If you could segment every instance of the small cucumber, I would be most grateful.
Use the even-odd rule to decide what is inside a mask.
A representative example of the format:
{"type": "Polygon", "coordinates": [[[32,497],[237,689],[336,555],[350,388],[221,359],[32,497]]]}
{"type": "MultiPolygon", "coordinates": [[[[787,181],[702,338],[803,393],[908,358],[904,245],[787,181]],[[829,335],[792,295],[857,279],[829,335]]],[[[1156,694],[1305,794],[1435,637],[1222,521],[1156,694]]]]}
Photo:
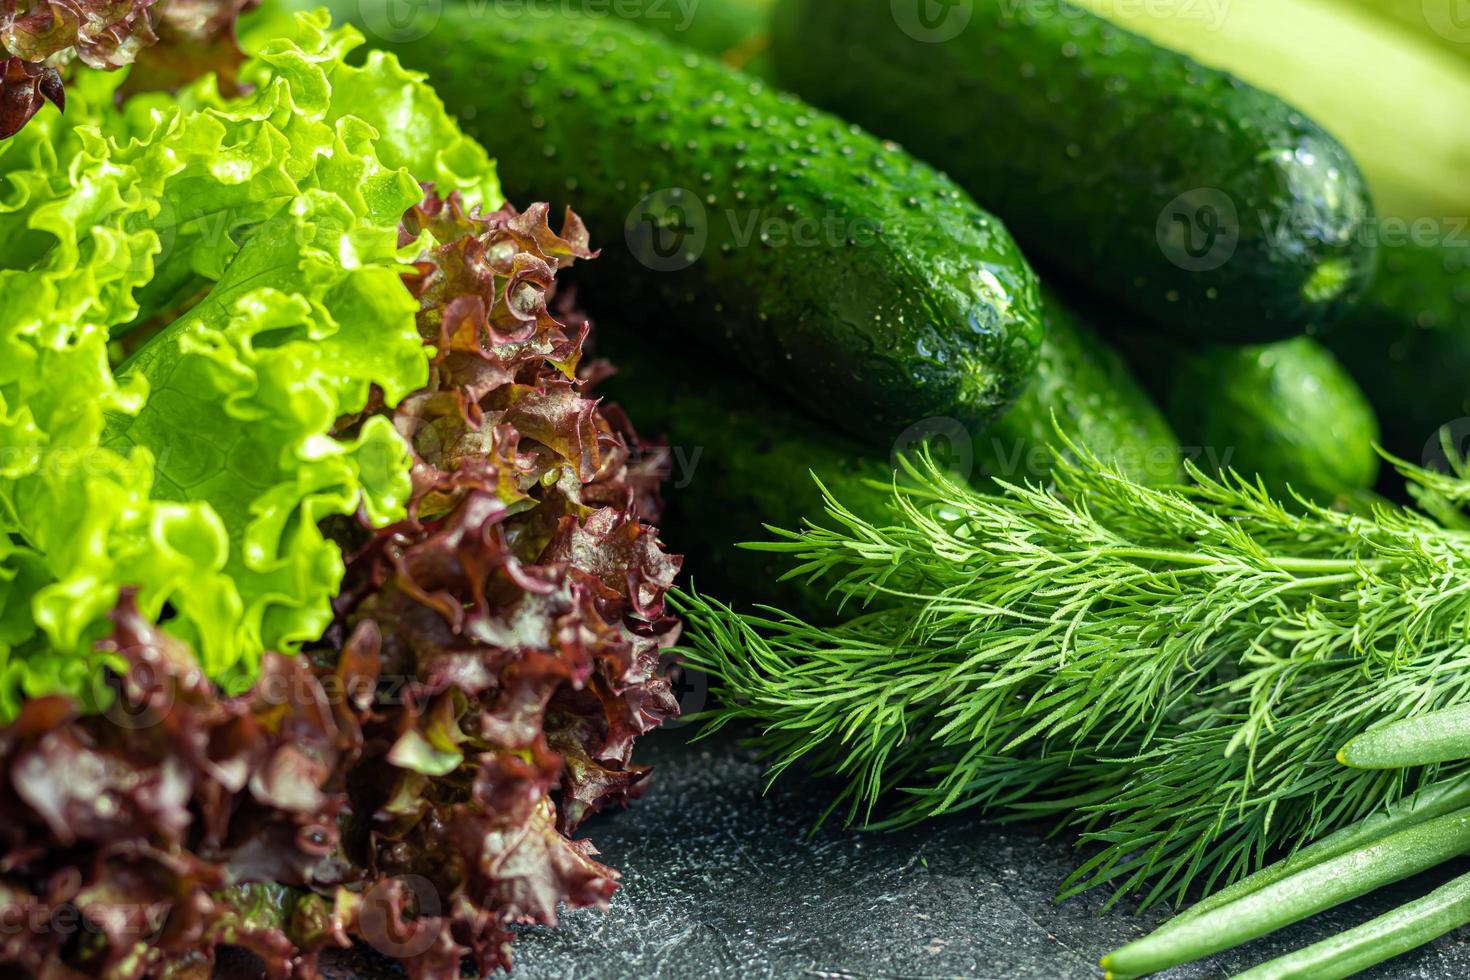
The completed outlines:
{"type": "Polygon", "coordinates": [[[1128,32],[1063,0],[972,0],[944,5],[912,0],[780,0],[773,23],[773,50],[779,78],[802,97],[906,144],[913,153],[945,169],[1006,221],[1031,253],[1133,312],[1193,340],[1237,344],[1282,339],[1336,319],[1365,287],[1373,269],[1372,207],[1360,173],[1346,150],[1323,129],[1280,99],[1128,32]]]}
{"type": "Polygon", "coordinates": [[[1439,458],[1439,429],[1449,425],[1457,442],[1470,436],[1470,303],[1470,245],[1385,245],[1380,272],[1368,295],[1344,323],[1323,338],[1364,388],[1382,420],[1386,449],[1415,463],[1439,458]]]}
{"type": "Polygon", "coordinates": [[[1381,461],[1374,447],[1379,437],[1378,421],[1366,396],[1330,351],[1315,339],[1303,337],[1267,345],[1189,350],[1159,338],[1129,340],[1128,350],[1141,376],[1149,378],[1170,421],[1203,470],[1230,468],[1248,478],[1258,476],[1274,491],[1291,490],[1325,505],[1348,503],[1375,484],[1381,461]]]}
{"type": "Polygon", "coordinates": [[[884,445],[915,421],[944,414],[981,429],[1012,402],[1033,374],[1042,334],[1036,280],[1007,231],[952,182],[898,149],[766,85],[615,18],[586,16],[502,2],[490,12],[446,4],[434,29],[421,38],[388,44],[409,67],[424,71],[468,132],[501,154],[500,173],[509,199],[566,201],[587,221],[604,256],[589,267],[593,295],[615,295],[639,308],[656,299],[672,334],[703,339],[816,413],[862,437],[884,445]]]}
{"type": "MultiPolygon", "coordinates": [[[[665,493],[669,509],[660,524],[671,547],[686,554],[686,566],[700,587],[814,616],[831,614],[824,588],[777,580],[791,567],[786,559],[736,547],[739,542],[770,539],[764,525],[798,530],[806,519],[823,520],[823,501],[810,475],[815,474],[843,505],[864,519],[881,523],[891,518],[885,487],[893,478],[893,456],[856,441],[801,413],[787,397],[749,377],[699,356],[672,352],[656,334],[619,323],[602,323],[596,334],[598,355],[608,355],[618,370],[602,389],[609,400],[622,405],[644,436],[669,438],[670,466],[665,493]]],[[[979,483],[986,473],[1013,482],[1046,480],[1057,426],[1098,455],[1142,482],[1169,483],[1178,477],[1179,448],[1162,416],[1113,350],[1049,295],[1040,374],[1016,405],[984,433],[973,438],[938,419],[919,427],[893,449],[904,449],[926,436],[937,457],[979,483]]]]}

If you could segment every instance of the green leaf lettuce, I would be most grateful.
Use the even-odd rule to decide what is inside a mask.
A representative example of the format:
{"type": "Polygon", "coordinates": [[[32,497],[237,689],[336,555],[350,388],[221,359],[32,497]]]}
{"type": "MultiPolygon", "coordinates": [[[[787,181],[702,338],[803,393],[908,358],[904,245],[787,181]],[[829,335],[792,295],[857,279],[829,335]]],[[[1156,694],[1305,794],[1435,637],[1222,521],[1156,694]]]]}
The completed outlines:
{"type": "Polygon", "coordinates": [[[325,631],[343,572],[342,554],[319,528],[325,518],[362,512],[378,526],[402,516],[410,489],[408,448],[383,416],[336,431],[372,401],[392,405],[428,381],[428,355],[414,323],[418,305],[401,280],[403,264],[424,242],[400,245],[400,217],[423,197],[421,181],[494,209],[502,203],[490,159],[457,128],[421,78],[376,51],[355,67],[344,60],[363,39],[320,14],[297,16],[288,33],[261,43],[239,74],[249,94],[224,99],[209,76],[174,95],[145,95],[114,106],[125,73],[81,76],[69,90],[66,115],[46,108],[0,151],[0,472],[0,719],[14,717],[22,698],[61,692],[95,705],[96,642],[123,587],[137,587],[140,610],[194,646],[206,674],[232,691],[254,679],[264,649],[292,652],[325,631]]]}

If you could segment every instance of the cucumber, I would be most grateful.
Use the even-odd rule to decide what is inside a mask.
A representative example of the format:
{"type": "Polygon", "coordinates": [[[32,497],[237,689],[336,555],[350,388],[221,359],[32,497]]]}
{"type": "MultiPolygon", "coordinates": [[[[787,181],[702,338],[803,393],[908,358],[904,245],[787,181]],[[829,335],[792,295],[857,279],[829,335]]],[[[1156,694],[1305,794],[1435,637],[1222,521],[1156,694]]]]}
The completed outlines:
{"type": "Polygon", "coordinates": [[[1303,337],[1266,345],[1218,347],[1195,351],[1161,339],[1131,339],[1127,349],[1141,377],[1151,378],[1162,408],[1197,464],[1206,471],[1229,468],[1249,478],[1258,477],[1278,493],[1289,489],[1325,505],[1350,502],[1375,484],[1381,461],[1374,447],[1379,439],[1378,421],[1368,399],[1341,363],[1316,339],[1303,337]]]}
{"type": "Polygon", "coordinates": [[[1404,32],[1362,8],[1361,0],[1230,0],[1228,15],[1207,18],[1196,0],[1155,0],[1147,4],[1120,4],[1113,0],[1074,0],[1114,22],[1289,99],[1332,132],[1353,154],[1368,180],[1378,212],[1404,219],[1470,214],[1470,109],[1470,65],[1435,47],[1427,16],[1452,17],[1447,4],[1460,4],[1466,13],[1460,37],[1470,42],[1470,5],[1463,0],[1421,0],[1396,0],[1420,24],[1422,37],[1404,32]]]}
{"type": "Polygon", "coordinates": [[[1355,162],[1327,132],[1280,99],[1163,48],[1061,0],[972,0],[943,6],[947,16],[929,26],[914,11],[941,7],[916,0],[780,0],[773,21],[773,50],[780,79],[802,96],[893,139],[948,172],[1005,220],[1031,253],[1124,307],[1186,339],[1223,343],[1261,342],[1293,336],[1336,319],[1358,296],[1373,272],[1372,205],[1355,162]]]}
{"type": "Polygon", "coordinates": [[[667,439],[669,460],[662,492],[666,502],[660,525],[664,541],[685,557],[684,568],[695,587],[726,598],[770,604],[809,618],[835,619],[836,607],[827,600],[825,587],[780,579],[793,566],[789,558],[739,547],[740,543],[772,539],[765,525],[799,531],[807,520],[823,520],[823,501],[813,474],[856,515],[880,523],[888,517],[888,494],[877,487],[891,482],[894,474],[888,455],[804,414],[787,396],[739,370],[719,369],[695,352],[675,351],[642,328],[600,322],[595,337],[598,356],[609,356],[617,372],[599,388],[606,401],[622,407],[643,438],[667,439]]]}
{"type": "MultiPolygon", "coordinates": [[[[668,438],[670,461],[665,493],[669,505],[660,525],[671,547],[686,554],[686,567],[701,588],[818,617],[833,615],[824,588],[779,579],[791,567],[787,559],[736,547],[740,542],[770,539],[765,525],[798,530],[805,520],[824,520],[823,503],[812,473],[851,511],[868,521],[883,522],[891,517],[887,504],[895,459],[801,413],[786,396],[746,375],[670,349],[647,331],[620,323],[600,323],[595,336],[598,355],[610,357],[618,372],[601,389],[607,399],[622,406],[643,435],[668,438]]],[[[1040,374],[1015,406],[983,434],[973,438],[947,425],[920,426],[913,437],[929,437],[929,446],[958,473],[981,482],[987,474],[1014,481],[1044,481],[1051,467],[1056,424],[1096,454],[1143,482],[1167,483],[1177,479],[1180,450],[1166,422],[1115,352],[1048,294],[1040,374]]]]}
{"type": "Polygon", "coordinates": [[[1051,447],[1057,445],[1056,425],[1100,459],[1111,464],[1138,482],[1154,485],[1173,483],[1179,478],[1182,453],[1179,442],[1162,412],[1132,373],[1124,357],[1083,320],[1057,291],[1043,287],[1045,334],[1037,376],[1019,400],[992,428],[974,439],[975,460],[982,471],[1011,482],[1044,480],[1052,465],[1051,447]]]}
{"type": "Polygon", "coordinates": [[[901,151],[762,83],[614,18],[524,8],[501,2],[494,15],[446,4],[433,32],[387,45],[410,67],[424,71],[468,132],[502,154],[500,174],[510,200],[568,202],[587,221],[604,256],[588,267],[592,295],[613,295],[640,307],[655,299],[673,336],[694,335],[784,391],[808,410],[884,447],[916,420],[945,415],[981,429],[1013,401],[1034,372],[1042,330],[1035,277],[1007,232],[951,181],[901,151]]]}
{"type": "Polygon", "coordinates": [[[1470,306],[1470,244],[1442,245],[1403,244],[1385,248],[1380,272],[1370,292],[1348,320],[1323,338],[1358,380],[1377,409],[1383,425],[1386,449],[1413,462],[1435,462],[1439,457],[1439,429],[1447,425],[1458,442],[1470,435],[1470,306]]]}

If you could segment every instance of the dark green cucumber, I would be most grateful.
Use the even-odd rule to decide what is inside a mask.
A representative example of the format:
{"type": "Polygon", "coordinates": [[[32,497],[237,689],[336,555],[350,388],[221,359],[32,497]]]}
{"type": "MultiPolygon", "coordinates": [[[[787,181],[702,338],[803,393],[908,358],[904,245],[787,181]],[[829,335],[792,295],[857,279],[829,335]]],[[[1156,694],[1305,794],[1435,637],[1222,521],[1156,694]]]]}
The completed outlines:
{"type": "MultiPolygon", "coordinates": [[[[606,398],[622,405],[641,434],[669,438],[670,468],[665,488],[668,510],[660,525],[671,548],[686,554],[686,567],[701,588],[820,617],[833,612],[823,587],[778,580],[791,566],[787,558],[737,548],[739,542],[770,539],[764,524],[792,530],[824,517],[821,496],[810,475],[814,473],[850,511],[873,522],[891,518],[883,485],[892,480],[894,459],[802,414],[785,396],[750,377],[688,353],[673,353],[655,332],[613,322],[598,326],[597,353],[610,357],[619,372],[603,386],[606,398]]],[[[974,438],[937,420],[912,432],[914,444],[926,438],[937,457],[978,482],[987,474],[1015,481],[1044,481],[1051,468],[1056,425],[1100,456],[1143,482],[1166,483],[1177,478],[1180,450],[1162,416],[1111,348],[1048,294],[1040,374],[1014,407],[986,432],[974,438]]]]}
{"type": "Polygon", "coordinates": [[[1384,247],[1380,272],[1370,292],[1341,326],[1323,338],[1362,385],[1378,412],[1384,428],[1385,448],[1413,462],[1437,458],[1439,429],[1449,424],[1457,442],[1470,435],[1470,331],[1470,244],[1432,245],[1404,244],[1384,247]]]}
{"type": "Polygon", "coordinates": [[[622,407],[642,437],[667,440],[669,461],[662,493],[667,504],[659,525],[668,548],[685,556],[684,569],[697,588],[728,599],[771,604],[810,618],[835,619],[836,605],[827,599],[825,586],[780,579],[793,566],[790,558],[741,548],[740,543],[772,539],[766,525],[794,531],[824,518],[823,501],[813,474],[851,511],[869,521],[882,522],[890,515],[887,493],[874,487],[893,480],[890,456],[801,412],[787,396],[739,370],[712,361],[698,349],[673,350],[657,332],[627,324],[600,321],[595,336],[596,354],[610,358],[617,372],[598,389],[605,399],[622,407]]]}
{"type": "Polygon", "coordinates": [[[979,467],[989,474],[1015,482],[1044,479],[1052,466],[1052,446],[1057,445],[1056,424],[1098,458],[1113,465],[1145,485],[1174,482],[1180,476],[1181,448],[1167,420],[1131,371],[1125,359],[1089,325],[1054,290],[1043,288],[1045,335],[1037,375],[1021,398],[991,429],[975,438],[975,452],[979,467]]]}
{"type": "Polygon", "coordinates": [[[1374,266],[1370,197],[1354,160],[1326,131],[1278,98],[1159,46],[1061,0],[975,0],[946,4],[917,0],[781,0],[774,15],[773,50],[780,79],[802,97],[906,144],[913,153],[946,170],[1006,221],[1030,252],[1131,311],[1191,340],[1241,344],[1285,338],[1335,320],[1365,288],[1374,266]]]}
{"type": "Polygon", "coordinates": [[[1035,278],[1007,232],[952,182],[897,148],[750,78],[622,21],[499,4],[488,12],[446,5],[435,28],[421,39],[388,44],[409,67],[424,70],[465,129],[501,155],[500,175],[511,200],[567,202],[587,221],[604,256],[586,268],[597,293],[639,303],[657,299],[670,332],[702,338],[816,413],[881,446],[919,419],[946,415],[981,429],[1013,401],[1034,372],[1042,332],[1035,278]]]}
{"type": "Polygon", "coordinates": [[[1315,339],[1303,337],[1266,345],[1217,347],[1196,351],[1156,338],[1131,341],[1127,347],[1140,375],[1149,378],[1169,419],[1196,463],[1206,471],[1229,468],[1249,478],[1259,476],[1269,488],[1282,493],[1287,488],[1325,505],[1349,502],[1374,485],[1380,468],[1378,420],[1365,394],[1331,352],[1315,339]]]}

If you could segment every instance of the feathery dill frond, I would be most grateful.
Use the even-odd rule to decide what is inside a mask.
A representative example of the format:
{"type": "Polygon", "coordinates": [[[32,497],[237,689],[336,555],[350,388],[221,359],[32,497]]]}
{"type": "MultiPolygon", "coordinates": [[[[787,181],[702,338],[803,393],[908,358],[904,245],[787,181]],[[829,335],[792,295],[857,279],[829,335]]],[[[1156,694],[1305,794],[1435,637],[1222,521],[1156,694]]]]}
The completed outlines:
{"type": "Polygon", "coordinates": [[[708,717],[715,727],[740,719],[755,722],[775,775],[797,761],[846,781],[833,805],[849,822],[890,827],[965,808],[1062,819],[1100,849],[1066,884],[1066,895],[1107,882],[1143,892],[1145,903],[1181,898],[1191,883],[1219,886],[1258,867],[1270,850],[1352,822],[1417,786],[1405,773],[1346,772],[1334,760],[1335,749],[1374,724],[1470,699],[1470,533],[1452,521],[1470,494],[1464,469],[1444,475],[1400,464],[1424,512],[1380,503],[1367,514],[1340,513],[1297,498],[1289,507],[1256,482],[1189,471],[1189,483],[1164,489],[1138,485],[1072,444],[1048,487],[1004,484],[998,493],[980,492],[921,456],[892,488],[891,518],[882,525],[858,518],[827,494],[827,521],[759,547],[792,556],[793,572],[829,585],[859,615],[835,627],[818,626],[769,609],[751,616],[694,593],[675,600],[688,622],[685,656],[708,674],[721,703],[708,717]]]}

